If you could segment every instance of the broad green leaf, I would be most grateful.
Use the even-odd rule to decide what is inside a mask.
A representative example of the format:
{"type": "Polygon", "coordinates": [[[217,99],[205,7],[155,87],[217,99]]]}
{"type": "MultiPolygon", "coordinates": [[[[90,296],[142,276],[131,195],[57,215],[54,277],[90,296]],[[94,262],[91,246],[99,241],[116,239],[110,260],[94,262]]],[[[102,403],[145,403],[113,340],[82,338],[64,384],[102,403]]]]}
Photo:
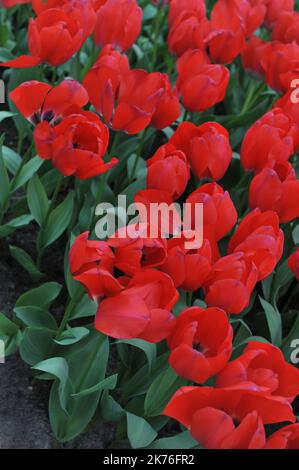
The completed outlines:
{"type": "Polygon", "coordinates": [[[88,329],[84,327],[76,327],[72,328],[68,327],[68,329],[64,331],[61,335],[59,340],[55,340],[56,343],[62,346],[66,346],[77,343],[89,334],[89,329],[88,329]]]}
{"type": "Polygon", "coordinates": [[[146,395],[144,404],[144,408],[146,416],[156,416],[160,414],[163,410],[173,395],[179,388],[187,383],[187,381],[178,376],[169,365],[166,371],[161,372],[158,376],[152,383],[149,388],[146,395]]]}
{"type": "Polygon", "coordinates": [[[53,316],[46,310],[36,306],[21,306],[16,308],[15,306],[14,311],[17,317],[27,326],[38,327],[47,329],[52,330],[57,330],[57,324],[53,316]]]}
{"type": "Polygon", "coordinates": [[[25,328],[24,334],[22,340],[20,344],[20,354],[22,359],[27,363],[32,366],[48,358],[50,358],[53,352],[55,345],[52,339],[52,335],[50,331],[43,328],[31,327],[25,328]]]}
{"type": "Polygon", "coordinates": [[[73,397],[77,398],[89,395],[95,392],[100,391],[107,390],[111,390],[115,389],[117,382],[118,374],[115,374],[111,376],[104,379],[94,386],[80,392],[72,395],[73,397]]]}
{"type": "Polygon", "coordinates": [[[67,401],[67,397],[71,390],[71,384],[69,380],[69,369],[67,361],[62,357],[52,357],[48,359],[40,362],[31,368],[33,369],[42,371],[52,375],[59,381],[58,390],[60,401],[61,406],[63,410],[67,412],[66,405],[67,401]]]}
{"type": "Polygon", "coordinates": [[[16,303],[16,307],[32,306],[36,306],[42,308],[48,308],[53,301],[57,298],[63,286],[55,282],[48,282],[38,287],[33,289],[26,292],[19,297],[16,303]]]}
{"type": "Polygon", "coordinates": [[[44,275],[45,274],[41,273],[28,253],[27,253],[22,249],[18,247],[10,245],[9,248],[12,256],[34,279],[38,279],[44,276],[44,275]]]}
{"type": "Polygon", "coordinates": [[[114,398],[110,395],[108,390],[104,390],[102,396],[100,404],[101,419],[102,418],[104,422],[117,422],[121,420],[125,414],[125,412],[123,408],[118,404],[114,398]]]}
{"type": "Polygon", "coordinates": [[[6,168],[7,168],[9,172],[13,175],[15,175],[22,162],[22,158],[12,149],[8,147],[4,146],[3,145],[2,150],[3,156],[6,168]]]}
{"type": "Polygon", "coordinates": [[[274,345],[279,346],[281,345],[282,337],[282,323],[281,316],[277,309],[274,307],[268,302],[263,299],[264,298],[259,297],[266,316],[267,321],[270,334],[271,340],[274,345]]]}
{"type": "Polygon", "coordinates": [[[198,447],[198,442],[193,439],[189,431],[185,431],[180,433],[175,436],[166,438],[159,439],[155,441],[146,448],[150,449],[179,449],[177,450],[186,449],[190,449],[198,447]]]}
{"type": "Polygon", "coordinates": [[[16,218],[11,220],[4,225],[0,225],[0,238],[6,237],[14,232],[16,229],[21,228],[29,224],[33,219],[33,218],[30,213],[30,215],[25,214],[16,218]]]}
{"type": "MultiPolygon", "coordinates": [[[[105,376],[109,352],[109,343],[107,338],[95,330],[91,330],[89,335],[81,341],[66,348],[65,358],[69,366],[69,375],[73,388],[72,394],[77,394],[98,384],[105,376]]],[[[84,431],[96,411],[102,391],[99,390],[89,395],[75,398],[69,395],[66,406],[69,415],[66,415],[60,404],[58,383],[56,381],[52,387],[50,396],[49,409],[50,420],[53,431],[57,439],[62,442],[66,442],[74,438],[79,434],[84,431]]]]}
{"type": "Polygon", "coordinates": [[[152,372],[151,371],[156,359],[156,345],[140,339],[134,339],[130,340],[121,340],[114,342],[117,344],[125,344],[133,346],[143,351],[146,356],[148,363],[149,368],[149,372],[152,372]]]}
{"type": "Polygon", "coordinates": [[[6,336],[13,336],[17,333],[19,329],[17,325],[8,318],[2,313],[0,313],[0,334],[6,336]]]}
{"type": "Polygon", "coordinates": [[[133,449],[137,449],[141,448],[146,447],[154,440],[157,435],[157,433],[150,425],[146,420],[141,417],[135,415],[131,413],[127,412],[127,433],[129,441],[133,449]]]}
{"type": "Polygon", "coordinates": [[[46,225],[43,232],[41,244],[44,248],[48,246],[59,238],[67,228],[72,219],[73,211],[74,197],[73,192],[70,192],[64,201],[51,212],[46,225]]]}
{"type": "Polygon", "coordinates": [[[279,291],[291,281],[292,281],[293,277],[292,273],[288,266],[288,260],[285,260],[278,268],[273,278],[271,289],[271,302],[276,304],[278,297],[279,291]]]}
{"type": "Polygon", "coordinates": [[[35,156],[24,165],[18,175],[14,181],[12,185],[11,190],[14,191],[22,186],[27,183],[40,168],[44,162],[44,161],[37,156],[35,156]]]}
{"type": "Polygon", "coordinates": [[[16,113],[14,113],[7,111],[0,111],[0,122],[1,122],[5,119],[10,118],[16,115],[16,113]]]}
{"type": "Polygon", "coordinates": [[[291,356],[293,352],[294,354],[295,349],[299,347],[299,313],[297,310],[296,312],[296,317],[292,327],[288,335],[283,341],[281,349],[285,357],[288,362],[291,362],[291,356]]]}
{"type": "Polygon", "coordinates": [[[46,219],[49,208],[49,203],[46,192],[40,180],[36,173],[31,179],[28,184],[27,191],[27,198],[28,204],[30,211],[37,223],[41,226],[43,226],[46,219]]]}
{"type": "Polygon", "coordinates": [[[82,299],[76,306],[72,314],[71,319],[75,319],[87,317],[91,316],[95,316],[97,309],[97,303],[90,299],[87,294],[85,295],[84,295],[82,299]]]}

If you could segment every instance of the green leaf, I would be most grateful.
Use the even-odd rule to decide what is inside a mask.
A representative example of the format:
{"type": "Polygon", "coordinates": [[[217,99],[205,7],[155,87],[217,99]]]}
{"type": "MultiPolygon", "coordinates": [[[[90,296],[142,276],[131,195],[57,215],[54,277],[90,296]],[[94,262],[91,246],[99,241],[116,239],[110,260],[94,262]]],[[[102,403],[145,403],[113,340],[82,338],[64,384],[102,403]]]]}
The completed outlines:
{"type": "Polygon", "coordinates": [[[9,221],[9,222],[4,225],[0,225],[0,238],[6,237],[14,232],[16,229],[21,228],[29,224],[33,219],[33,218],[30,213],[30,215],[25,214],[18,217],[9,221]]]}
{"type": "Polygon", "coordinates": [[[151,449],[190,449],[194,448],[198,446],[198,442],[193,439],[189,431],[185,431],[180,433],[175,436],[166,438],[159,439],[155,441],[149,446],[146,448],[151,449]]]}
{"type": "Polygon", "coordinates": [[[20,353],[21,357],[24,361],[30,365],[34,365],[50,357],[52,354],[54,347],[54,343],[52,339],[52,335],[50,331],[43,328],[31,327],[25,328],[25,331],[22,340],[20,344],[20,353]]]}
{"type": "MultiPolygon", "coordinates": [[[[72,394],[77,394],[84,390],[89,389],[104,379],[109,355],[109,343],[107,338],[95,330],[91,330],[89,335],[81,341],[67,348],[65,356],[69,366],[69,376],[73,387],[72,394]]],[[[69,395],[66,406],[69,415],[66,415],[61,406],[59,396],[59,389],[56,381],[52,387],[50,396],[49,409],[50,420],[53,431],[57,439],[62,442],[66,442],[74,438],[84,430],[92,418],[97,408],[101,394],[101,389],[89,395],[75,398],[69,395]]]]}
{"type": "Polygon", "coordinates": [[[58,390],[60,401],[61,406],[64,411],[67,412],[66,407],[68,393],[69,393],[71,388],[71,384],[69,380],[69,368],[66,360],[62,357],[54,357],[40,362],[31,368],[33,369],[42,371],[52,375],[59,381],[58,390]]]}
{"type": "Polygon", "coordinates": [[[27,190],[27,198],[28,204],[30,211],[37,223],[42,227],[46,219],[49,208],[49,203],[46,192],[40,180],[36,173],[29,182],[27,190]]]}
{"type": "Polygon", "coordinates": [[[13,175],[15,175],[22,162],[22,160],[20,156],[12,149],[8,147],[4,146],[2,148],[3,157],[5,164],[5,165],[9,172],[13,175]]]}
{"type": "Polygon", "coordinates": [[[58,344],[62,346],[66,346],[77,343],[89,334],[89,330],[87,328],[83,327],[78,327],[72,328],[68,327],[68,329],[62,333],[61,337],[60,335],[61,340],[55,340],[56,344],[58,344]]]}
{"type": "Polygon", "coordinates": [[[32,259],[28,253],[27,253],[22,249],[18,247],[10,245],[9,248],[12,256],[34,279],[39,279],[45,275],[39,271],[39,270],[32,259]]]}
{"type": "Polygon", "coordinates": [[[70,192],[64,201],[51,212],[46,225],[43,232],[41,244],[44,247],[46,247],[52,243],[60,237],[67,228],[71,221],[73,213],[74,196],[73,192],[70,192]]]}
{"type": "Polygon", "coordinates": [[[109,393],[108,389],[107,391],[103,391],[102,397],[101,399],[100,406],[101,418],[102,418],[104,422],[117,422],[121,420],[125,414],[124,410],[109,393]]]}
{"type": "Polygon", "coordinates": [[[38,327],[47,329],[52,330],[57,330],[57,324],[55,320],[51,314],[46,310],[36,306],[21,306],[16,308],[15,306],[14,311],[17,317],[27,326],[38,327]]]}
{"type": "Polygon", "coordinates": [[[17,325],[6,317],[3,313],[0,313],[0,335],[9,336],[13,336],[17,333],[19,329],[17,325]]]}
{"type": "Polygon", "coordinates": [[[282,323],[281,316],[277,309],[274,307],[268,302],[263,299],[264,298],[259,297],[266,316],[267,321],[270,334],[271,340],[274,345],[279,346],[281,345],[282,337],[282,323]]]}
{"type": "Polygon", "coordinates": [[[81,392],[71,395],[76,398],[86,396],[98,391],[108,390],[112,390],[115,389],[117,382],[118,374],[115,374],[111,376],[104,379],[97,384],[92,387],[89,388],[81,391],[81,392]]]}
{"type": "Polygon", "coordinates": [[[0,206],[4,207],[7,201],[9,194],[10,190],[10,186],[9,179],[8,175],[3,156],[2,149],[3,141],[3,137],[1,137],[0,142],[0,189],[1,187],[0,194],[0,206]]]}
{"type": "Polygon", "coordinates": [[[11,190],[14,191],[16,190],[28,182],[33,176],[40,168],[43,165],[44,161],[37,156],[35,156],[29,161],[25,164],[14,181],[12,185],[11,190]]]}
{"type": "Polygon", "coordinates": [[[48,308],[53,301],[57,298],[63,286],[55,282],[48,282],[36,288],[32,289],[26,292],[19,297],[16,303],[16,307],[32,306],[36,306],[42,308],[48,308]]]}
{"type": "Polygon", "coordinates": [[[82,300],[78,303],[73,312],[71,318],[72,320],[75,319],[87,317],[91,316],[95,316],[98,306],[97,308],[97,303],[90,299],[87,294],[83,296],[82,300]]]}
{"type": "Polygon", "coordinates": [[[271,299],[272,303],[276,304],[278,297],[279,292],[288,282],[292,281],[293,277],[292,273],[288,266],[288,260],[285,260],[279,267],[276,272],[273,279],[271,289],[271,299]]]}
{"type": "Polygon", "coordinates": [[[127,433],[129,441],[133,449],[137,449],[142,448],[147,446],[154,440],[157,435],[157,433],[150,425],[146,420],[142,418],[131,413],[127,412],[127,433]]]}
{"type": "Polygon", "coordinates": [[[0,111],[0,122],[1,122],[5,119],[10,118],[17,115],[18,114],[7,111],[0,111]]]}
{"type": "Polygon", "coordinates": [[[149,388],[146,395],[144,404],[144,408],[146,416],[156,416],[160,414],[163,410],[173,395],[179,388],[187,383],[187,381],[178,376],[169,365],[166,371],[162,371],[158,376],[152,383],[149,388]]]}
{"type": "Polygon", "coordinates": [[[115,342],[115,344],[127,344],[135,347],[143,351],[146,356],[148,363],[149,369],[149,373],[150,373],[155,362],[156,358],[156,345],[140,339],[134,339],[130,340],[120,340],[115,342]]]}

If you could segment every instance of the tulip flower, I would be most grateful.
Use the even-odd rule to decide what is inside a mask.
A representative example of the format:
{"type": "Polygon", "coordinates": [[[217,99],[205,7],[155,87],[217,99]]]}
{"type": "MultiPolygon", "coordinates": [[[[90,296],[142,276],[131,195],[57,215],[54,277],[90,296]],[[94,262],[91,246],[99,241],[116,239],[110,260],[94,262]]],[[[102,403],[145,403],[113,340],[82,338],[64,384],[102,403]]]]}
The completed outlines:
{"type": "Polygon", "coordinates": [[[212,251],[210,242],[206,238],[203,242],[201,247],[193,249],[186,248],[185,244],[187,240],[183,235],[179,237],[173,237],[167,241],[167,256],[160,268],[164,272],[168,274],[173,280],[176,287],[185,290],[189,292],[193,292],[199,289],[204,283],[210,274],[212,258],[212,251]]]}
{"type": "Polygon", "coordinates": [[[150,269],[137,272],[129,282],[124,290],[118,294],[107,298],[100,302],[95,320],[95,328],[103,333],[115,338],[122,339],[140,338],[153,343],[158,342],[166,338],[175,326],[175,318],[170,312],[180,296],[179,295],[170,277],[157,270],[150,269]]]}
{"type": "Polygon", "coordinates": [[[187,2],[184,0],[170,0],[168,18],[169,24],[171,28],[175,22],[176,23],[178,18],[182,11],[187,12],[191,16],[193,15],[200,19],[201,18],[205,17],[206,13],[206,8],[204,0],[190,0],[187,2]]]}
{"type": "Polygon", "coordinates": [[[249,129],[244,137],[241,149],[241,163],[246,170],[252,170],[257,173],[266,167],[272,167],[277,163],[283,163],[287,161],[297,148],[298,144],[298,127],[280,108],[274,108],[254,123],[249,129]]]}
{"type": "Polygon", "coordinates": [[[94,40],[97,45],[102,47],[109,44],[123,52],[131,48],[135,42],[140,32],[142,19],[142,10],[137,4],[136,0],[107,0],[97,11],[97,19],[94,34],[94,40]]]}
{"type": "Polygon", "coordinates": [[[25,4],[30,3],[31,3],[31,0],[0,0],[0,7],[3,8],[11,8],[17,5],[25,4]]]}
{"type": "Polygon", "coordinates": [[[187,10],[183,9],[178,16],[175,22],[173,22],[169,29],[169,33],[167,39],[168,48],[171,53],[180,56],[187,51],[193,49],[205,49],[205,39],[209,31],[209,22],[205,16],[199,16],[187,10]]]}
{"type": "Polygon", "coordinates": [[[147,162],[147,180],[146,184],[148,189],[154,189],[169,192],[173,200],[178,199],[183,193],[186,188],[190,176],[190,172],[186,156],[181,150],[177,150],[175,146],[171,144],[165,144],[159,148],[156,152],[147,162]]]}
{"type": "Polygon", "coordinates": [[[245,216],[230,240],[228,248],[229,253],[242,252],[246,259],[254,263],[258,270],[258,281],[262,280],[272,273],[276,265],[282,256],[284,241],[284,233],[279,227],[279,220],[277,214],[272,211],[261,212],[261,209],[255,209],[245,216]]]}
{"type": "Polygon", "coordinates": [[[294,10],[294,0],[266,0],[265,2],[267,9],[266,14],[266,18],[265,18],[267,26],[272,26],[282,14],[286,12],[290,12],[294,10]]]}
{"type": "Polygon", "coordinates": [[[228,387],[239,386],[243,383],[250,386],[254,389],[256,387],[261,387],[264,394],[283,397],[292,402],[299,393],[299,370],[294,366],[288,363],[285,359],[280,349],[272,344],[251,341],[239,357],[226,365],[217,377],[216,382],[217,387],[223,388],[228,387]]]}
{"type": "Polygon", "coordinates": [[[292,253],[288,260],[288,266],[294,275],[297,279],[299,282],[299,246],[296,251],[292,253]]]}
{"type": "Polygon", "coordinates": [[[275,397],[261,395],[258,391],[242,388],[233,390],[227,389],[215,389],[211,387],[200,387],[186,386],[180,388],[172,398],[164,410],[163,414],[177,420],[190,430],[191,434],[204,448],[213,449],[246,449],[263,448],[265,444],[265,433],[263,424],[289,421],[294,422],[296,419],[287,400],[275,397]]]}
{"type": "Polygon", "coordinates": [[[266,57],[269,52],[271,48],[271,43],[267,41],[264,41],[257,36],[251,36],[249,40],[244,48],[241,53],[242,64],[245,69],[250,71],[254,75],[258,78],[263,78],[265,74],[264,61],[264,57],[266,57]]]}
{"type": "Polygon", "coordinates": [[[296,42],[299,46],[299,35],[298,31],[299,13],[294,11],[290,11],[285,13],[278,16],[276,21],[275,21],[272,33],[272,40],[279,41],[287,44],[289,43],[296,42]]]}
{"type": "Polygon", "coordinates": [[[16,68],[20,68],[33,67],[43,62],[53,66],[61,65],[71,58],[80,48],[84,41],[84,26],[78,18],[77,14],[72,15],[70,12],[66,12],[61,8],[54,8],[43,11],[36,19],[30,18],[28,32],[28,41],[29,55],[23,55],[15,59],[5,62],[0,63],[1,66],[16,68]]]}
{"type": "Polygon", "coordinates": [[[183,311],[177,319],[176,325],[167,340],[170,350],[169,363],[178,375],[194,382],[201,384],[220,371],[227,364],[232,352],[232,344],[233,330],[228,321],[226,313],[222,310],[215,308],[209,308],[205,309],[198,307],[191,307],[183,311]]]}
{"type": "Polygon", "coordinates": [[[290,89],[292,81],[298,78],[299,56],[299,45],[295,42],[284,44],[278,41],[273,41],[267,49],[262,58],[262,66],[265,71],[265,82],[271,87],[280,92],[286,92],[290,89]]]}
{"type": "Polygon", "coordinates": [[[199,50],[192,50],[186,52],[177,62],[178,73],[177,88],[185,108],[194,112],[202,112],[220,102],[224,99],[229,80],[229,72],[227,68],[222,65],[216,64],[212,64],[205,62],[207,58],[203,52],[199,50]]]}
{"type": "Polygon", "coordinates": [[[280,429],[272,434],[270,436],[267,440],[265,447],[265,449],[289,449],[298,450],[299,446],[299,423],[291,424],[292,425],[285,426],[280,429]]]}
{"type": "Polygon", "coordinates": [[[257,269],[251,260],[247,260],[244,256],[242,252],[236,252],[231,255],[225,256],[217,260],[214,264],[207,280],[204,285],[205,297],[205,301],[208,306],[221,308],[228,313],[237,314],[241,313],[249,304],[251,295],[256,284],[258,274],[257,269]]]}
{"type": "Polygon", "coordinates": [[[270,210],[274,211],[278,214],[280,223],[287,223],[299,216],[299,202],[297,196],[299,193],[299,180],[296,179],[296,174],[289,161],[284,164],[276,164],[273,169],[268,167],[264,169],[254,177],[250,185],[249,196],[249,202],[250,208],[258,208],[264,211],[270,210]]]}
{"type": "Polygon", "coordinates": [[[207,122],[199,126],[189,122],[184,122],[179,125],[177,129],[170,139],[170,143],[185,153],[194,175],[198,178],[203,178],[207,177],[217,181],[222,178],[226,172],[232,159],[232,150],[229,141],[229,136],[227,131],[224,127],[217,123],[211,122],[207,122]]]}

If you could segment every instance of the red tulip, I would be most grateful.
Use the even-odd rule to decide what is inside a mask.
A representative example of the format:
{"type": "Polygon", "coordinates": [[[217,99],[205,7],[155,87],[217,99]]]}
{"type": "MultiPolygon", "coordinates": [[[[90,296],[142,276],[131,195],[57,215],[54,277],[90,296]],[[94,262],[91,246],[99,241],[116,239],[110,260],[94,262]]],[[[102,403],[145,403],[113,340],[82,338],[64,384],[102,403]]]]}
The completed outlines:
{"type": "Polygon", "coordinates": [[[59,8],[63,9],[66,13],[77,19],[82,24],[84,31],[84,41],[92,33],[95,25],[96,20],[96,16],[92,0],[32,0],[32,6],[36,14],[36,15],[40,15],[44,11],[55,8],[59,8]]]}
{"type": "Polygon", "coordinates": [[[266,5],[267,7],[266,18],[266,22],[269,26],[273,25],[282,14],[289,11],[293,11],[294,9],[294,0],[265,0],[266,5]]]}
{"type": "Polygon", "coordinates": [[[217,123],[211,122],[207,122],[198,126],[190,122],[184,122],[179,125],[169,142],[185,153],[195,176],[199,178],[207,177],[217,181],[222,178],[226,172],[232,159],[232,150],[229,141],[229,136],[227,131],[224,127],[217,123]]]}
{"type": "Polygon", "coordinates": [[[202,112],[220,102],[224,99],[229,80],[229,72],[227,68],[222,65],[205,63],[205,56],[203,52],[197,49],[188,51],[177,61],[178,75],[177,85],[178,91],[181,96],[185,108],[191,111],[202,112]]]}
{"type": "Polygon", "coordinates": [[[97,20],[95,28],[94,37],[95,42],[97,45],[102,47],[109,44],[122,51],[125,51],[132,47],[140,33],[142,20],[142,10],[137,4],[136,0],[107,0],[97,11],[97,20]]]}
{"type": "Polygon", "coordinates": [[[213,265],[209,276],[204,286],[204,290],[206,294],[205,301],[208,306],[221,308],[228,313],[237,314],[242,312],[249,304],[250,298],[257,281],[257,269],[253,263],[245,258],[242,253],[238,252],[221,258],[213,265]]]}
{"type": "Polygon", "coordinates": [[[8,67],[19,68],[33,67],[43,62],[53,66],[61,65],[71,58],[81,47],[85,39],[85,26],[83,22],[79,21],[77,13],[72,14],[61,8],[53,8],[48,10],[43,11],[36,19],[30,18],[28,33],[28,41],[29,55],[23,55],[15,59],[6,62],[2,62],[0,65],[8,67]]]}
{"type": "Polygon", "coordinates": [[[163,340],[168,336],[175,325],[175,317],[169,312],[177,301],[179,296],[170,277],[156,270],[149,269],[137,272],[133,278],[122,292],[106,299],[100,302],[95,321],[95,328],[103,333],[115,338],[127,339],[138,338],[154,343],[163,340]]]}
{"type": "Polygon", "coordinates": [[[241,53],[242,63],[244,68],[252,73],[259,78],[263,78],[266,72],[263,66],[264,62],[264,58],[270,53],[271,47],[271,43],[267,41],[262,40],[257,36],[251,36],[249,40],[244,48],[241,53]]]}
{"type": "Polygon", "coordinates": [[[90,297],[96,300],[120,292],[123,288],[119,281],[113,277],[114,255],[111,249],[106,242],[95,240],[88,240],[89,232],[84,232],[76,238],[70,250],[69,255],[70,270],[75,280],[79,281],[87,290],[90,297]]]}
{"type": "Polygon", "coordinates": [[[170,25],[167,40],[169,51],[177,56],[180,56],[190,49],[204,49],[205,45],[204,41],[209,31],[209,22],[205,16],[199,16],[188,10],[182,9],[174,22],[170,25]]]}
{"type": "Polygon", "coordinates": [[[169,25],[172,26],[177,20],[182,11],[188,12],[189,16],[195,16],[200,19],[206,16],[206,9],[204,0],[188,0],[188,3],[184,0],[170,0],[169,11],[168,17],[169,25]]]}
{"type": "Polygon", "coordinates": [[[43,122],[47,122],[53,125],[53,126],[60,122],[62,118],[74,112],[80,112],[81,108],[88,103],[88,96],[86,91],[82,85],[74,80],[64,80],[58,86],[54,87],[46,83],[33,80],[23,83],[13,90],[9,95],[21,114],[33,124],[38,125],[43,122]]]}
{"type": "Polygon", "coordinates": [[[168,191],[170,194],[172,199],[175,200],[179,198],[185,190],[190,176],[189,168],[185,154],[181,150],[177,150],[173,144],[167,144],[160,147],[153,156],[147,162],[148,171],[147,172],[147,189],[154,189],[164,191],[168,191]]]}
{"type": "Polygon", "coordinates": [[[288,265],[294,275],[297,279],[299,282],[299,246],[295,252],[291,254],[288,261],[288,265]]]}
{"type": "Polygon", "coordinates": [[[191,307],[183,311],[177,319],[176,325],[174,329],[171,333],[167,341],[170,349],[169,363],[177,374],[193,382],[201,384],[207,381],[211,377],[219,372],[227,364],[232,352],[232,344],[233,330],[228,321],[226,313],[222,310],[215,308],[204,309],[197,307],[191,307]]]}
{"type": "Polygon", "coordinates": [[[110,49],[106,49],[100,56],[95,65],[85,77],[84,82],[92,103],[103,116],[106,122],[116,130],[122,130],[130,134],[136,134],[151,124],[158,129],[166,127],[178,118],[180,114],[180,107],[176,92],[172,90],[168,76],[158,72],[150,73],[140,69],[128,70],[128,64],[127,59],[110,49]]]}
{"type": "Polygon", "coordinates": [[[203,205],[203,216],[204,232],[210,228],[214,234],[217,241],[224,237],[234,226],[237,221],[237,212],[228,192],[223,190],[217,183],[209,183],[201,186],[195,191],[188,196],[186,202],[191,204],[202,203],[203,205]]]}
{"type": "Polygon", "coordinates": [[[260,395],[256,392],[245,389],[236,390],[224,389],[214,389],[210,387],[190,387],[181,387],[172,398],[164,410],[163,414],[177,420],[191,431],[192,436],[205,448],[218,449],[246,449],[263,448],[265,444],[265,434],[263,424],[295,420],[292,410],[288,402],[282,398],[260,395]]]}
{"type": "Polygon", "coordinates": [[[277,214],[272,211],[261,212],[261,209],[255,209],[245,216],[230,240],[228,248],[229,253],[243,252],[245,258],[254,263],[258,270],[258,281],[262,280],[272,273],[276,265],[282,256],[284,241],[284,233],[279,227],[279,222],[277,214]]]}
{"type": "Polygon", "coordinates": [[[102,173],[113,167],[119,161],[113,157],[107,164],[102,160],[107,148],[109,139],[109,132],[107,128],[101,121],[96,114],[86,111],[80,113],[70,115],[63,119],[62,122],[53,128],[46,120],[34,129],[34,139],[37,150],[40,157],[46,159],[51,159],[53,164],[63,175],[67,176],[74,175],[81,179],[87,179],[102,173]]]}
{"type": "Polygon", "coordinates": [[[252,209],[257,207],[263,211],[271,210],[276,212],[278,214],[280,223],[287,223],[299,216],[299,203],[297,196],[299,193],[299,180],[296,179],[296,175],[294,170],[289,162],[282,164],[277,164],[273,169],[269,168],[264,169],[254,177],[250,185],[249,198],[249,204],[252,209]]]}
{"type": "Polygon", "coordinates": [[[276,107],[280,108],[284,113],[286,115],[290,118],[290,121],[293,121],[297,126],[299,129],[299,108],[298,104],[299,100],[298,88],[296,84],[296,88],[293,87],[286,93],[280,98],[276,101],[275,106],[276,107]]]}
{"type": "Polygon", "coordinates": [[[160,266],[165,262],[167,250],[166,240],[161,238],[156,237],[154,238],[150,236],[149,229],[147,225],[138,224],[130,225],[130,229],[137,230],[133,237],[128,231],[128,226],[118,230],[114,236],[109,238],[107,244],[113,248],[115,257],[114,266],[131,277],[134,273],[143,268],[151,268],[160,266]]]}
{"type": "Polygon", "coordinates": [[[114,108],[114,104],[120,85],[121,77],[129,71],[129,62],[127,56],[116,51],[108,44],[101,52],[96,62],[83,79],[83,84],[87,91],[91,102],[96,109],[108,124],[110,122],[114,108]]]}
{"type": "Polygon", "coordinates": [[[272,434],[270,436],[267,440],[265,447],[265,449],[294,449],[299,450],[299,423],[291,424],[292,425],[285,426],[280,429],[272,434]]]}
{"type": "Polygon", "coordinates": [[[251,170],[258,172],[267,167],[272,167],[276,164],[286,162],[295,151],[298,145],[298,127],[280,108],[274,108],[253,124],[245,135],[241,149],[241,163],[246,170],[251,170]]]}
{"type": "Polygon", "coordinates": [[[239,14],[226,7],[228,6],[227,1],[217,1],[212,10],[210,23],[211,31],[205,40],[209,48],[209,53],[212,60],[217,63],[231,63],[239,54],[245,46],[245,33],[242,20],[239,15],[239,14]]]}
{"type": "Polygon", "coordinates": [[[193,292],[199,289],[203,284],[209,275],[211,270],[212,252],[210,243],[206,238],[200,248],[194,249],[189,249],[185,247],[186,238],[182,236],[178,238],[174,237],[168,240],[167,247],[167,257],[163,264],[160,267],[161,270],[169,275],[173,280],[176,287],[185,290],[189,292],[193,292]]]}
{"type": "Polygon", "coordinates": [[[288,44],[284,44],[278,41],[273,41],[267,49],[262,58],[262,66],[265,71],[265,80],[268,85],[276,90],[283,92],[287,92],[290,88],[293,80],[298,78],[299,58],[299,45],[294,42],[288,44]]]}
{"type": "Polygon", "coordinates": [[[282,397],[292,402],[299,393],[299,370],[292,365],[286,362],[280,349],[272,344],[251,341],[247,346],[241,356],[228,364],[218,375],[216,381],[217,386],[222,388],[227,387],[239,386],[243,384],[248,386],[261,388],[261,392],[267,395],[269,394],[282,397]]]}
{"type": "Polygon", "coordinates": [[[294,11],[290,11],[285,13],[278,16],[273,28],[272,35],[272,39],[285,43],[292,43],[294,40],[299,46],[299,36],[298,27],[299,17],[299,13],[294,11]]]}

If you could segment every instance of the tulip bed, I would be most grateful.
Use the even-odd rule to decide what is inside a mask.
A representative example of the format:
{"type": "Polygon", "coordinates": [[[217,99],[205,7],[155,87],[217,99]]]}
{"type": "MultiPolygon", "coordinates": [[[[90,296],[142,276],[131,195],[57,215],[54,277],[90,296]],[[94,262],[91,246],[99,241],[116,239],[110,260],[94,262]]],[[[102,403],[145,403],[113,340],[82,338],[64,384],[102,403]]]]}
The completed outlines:
{"type": "Polygon", "coordinates": [[[0,47],[1,74],[7,99],[0,113],[0,233],[1,253],[7,253],[7,269],[18,269],[26,283],[11,312],[0,307],[0,336],[6,356],[17,353],[32,369],[34,379],[50,382],[49,418],[56,441],[69,442],[96,423],[115,423],[114,447],[169,449],[276,449],[299,448],[298,400],[299,390],[299,247],[299,158],[299,20],[298,5],[291,0],[158,0],[1,0],[0,47]],[[188,247],[185,232],[165,234],[163,220],[159,219],[157,236],[151,237],[149,220],[134,221],[134,237],[127,230],[134,214],[123,216],[122,237],[98,238],[96,228],[103,219],[95,208],[101,203],[110,203],[110,213],[120,213],[118,195],[126,196],[127,203],[191,205],[191,234],[196,235],[195,215],[200,203],[203,211],[203,242],[197,247],[188,247]]]}

